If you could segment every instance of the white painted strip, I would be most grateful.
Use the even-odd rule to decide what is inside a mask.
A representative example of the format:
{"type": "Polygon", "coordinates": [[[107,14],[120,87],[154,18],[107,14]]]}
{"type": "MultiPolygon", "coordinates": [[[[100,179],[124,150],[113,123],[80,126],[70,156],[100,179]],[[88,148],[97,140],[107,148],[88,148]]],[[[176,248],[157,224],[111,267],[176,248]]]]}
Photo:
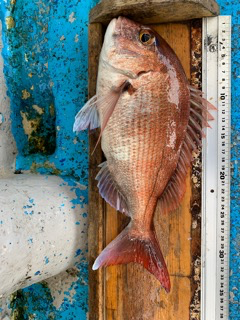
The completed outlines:
{"type": "Polygon", "coordinates": [[[207,128],[206,133],[206,138],[203,142],[203,169],[202,212],[202,279],[201,302],[201,320],[228,319],[228,301],[229,291],[228,287],[229,279],[229,249],[230,227],[230,121],[231,88],[231,17],[227,16],[218,16],[220,17],[208,18],[203,19],[203,91],[207,100],[208,100],[218,108],[217,116],[211,123],[212,129],[207,128]]]}

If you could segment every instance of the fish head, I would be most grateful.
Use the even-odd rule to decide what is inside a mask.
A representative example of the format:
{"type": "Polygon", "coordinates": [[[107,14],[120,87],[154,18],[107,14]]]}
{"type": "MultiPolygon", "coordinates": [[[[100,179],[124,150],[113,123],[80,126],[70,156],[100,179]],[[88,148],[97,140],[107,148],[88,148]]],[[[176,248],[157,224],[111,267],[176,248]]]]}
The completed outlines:
{"type": "Polygon", "coordinates": [[[152,71],[157,72],[167,72],[167,68],[170,66],[174,66],[180,68],[182,73],[184,73],[181,65],[175,53],[163,38],[155,31],[149,27],[120,16],[112,20],[109,25],[106,32],[101,55],[101,58],[105,66],[113,70],[111,72],[117,72],[122,74],[129,78],[135,79],[141,74],[152,71]]]}

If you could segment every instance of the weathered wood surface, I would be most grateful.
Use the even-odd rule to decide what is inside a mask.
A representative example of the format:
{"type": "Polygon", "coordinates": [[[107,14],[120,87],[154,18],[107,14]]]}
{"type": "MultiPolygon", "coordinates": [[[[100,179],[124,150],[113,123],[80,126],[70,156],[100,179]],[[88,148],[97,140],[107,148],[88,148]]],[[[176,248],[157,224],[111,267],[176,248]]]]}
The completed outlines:
{"type": "MultiPolygon", "coordinates": [[[[90,320],[98,320],[102,319],[104,292],[104,283],[103,278],[104,270],[102,269],[97,272],[93,272],[91,268],[97,255],[104,249],[104,236],[105,238],[104,229],[104,223],[105,205],[104,201],[99,194],[95,178],[98,171],[98,166],[103,160],[103,155],[99,144],[93,155],[92,155],[97,139],[99,131],[89,135],[89,153],[90,157],[89,166],[89,183],[90,187],[89,198],[89,224],[88,235],[89,257],[89,311],[91,316],[90,320]]],[[[90,99],[96,92],[96,87],[98,64],[99,56],[102,46],[103,32],[101,24],[91,24],[89,28],[89,85],[88,90],[90,99]]]]}
{"type": "Polygon", "coordinates": [[[90,23],[98,22],[107,24],[112,18],[122,15],[130,18],[136,21],[140,21],[144,23],[157,23],[164,22],[181,21],[217,15],[219,14],[219,6],[215,0],[147,0],[149,1],[143,0],[103,0],[90,11],[90,23]]]}
{"type": "MultiPolygon", "coordinates": [[[[157,208],[154,221],[158,237],[171,277],[172,289],[170,294],[166,294],[156,279],[139,265],[133,264],[114,266],[92,272],[91,267],[94,260],[101,251],[124,227],[128,219],[103,202],[99,196],[95,177],[98,170],[96,166],[102,162],[102,154],[99,147],[94,156],[90,156],[90,179],[89,246],[90,268],[90,293],[89,302],[90,306],[89,315],[90,320],[152,320],[199,319],[199,312],[192,307],[195,311],[190,313],[190,305],[194,303],[193,298],[195,290],[193,277],[194,273],[193,266],[195,259],[192,255],[194,241],[199,241],[199,233],[192,234],[192,228],[193,222],[190,211],[192,190],[190,179],[190,171],[187,180],[187,188],[185,196],[179,209],[167,215],[162,215],[157,208]]],[[[153,26],[168,42],[174,49],[181,61],[189,80],[191,79],[191,29],[189,23],[162,24],[153,26]]],[[[102,39],[102,29],[100,24],[91,24],[89,32],[90,37],[89,81],[89,97],[95,94],[98,56],[102,39]]],[[[97,139],[96,135],[90,135],[90,153],[97,139]]]]}

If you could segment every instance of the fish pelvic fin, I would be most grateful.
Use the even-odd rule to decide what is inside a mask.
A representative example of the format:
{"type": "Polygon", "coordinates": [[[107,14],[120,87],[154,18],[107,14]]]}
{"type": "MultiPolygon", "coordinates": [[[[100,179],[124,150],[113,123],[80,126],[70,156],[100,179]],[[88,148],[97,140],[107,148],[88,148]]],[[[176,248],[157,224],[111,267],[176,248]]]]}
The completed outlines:
{"type": "Polygon", "coordinates": [[[133,262],[140,264],[158,279],[165,290],[169,292],[171,287],[169,275],[166,264],[163,257],[160,247],[157,240],[156,235],[154,228],[149,231],[147,235],[141,233],[134,228],[131,221],[128,226],[104,249],[95,261],[92,269],[95,270],[103,266],[108,266],[112,265],[125,264],[133,262]]]}
{"type": "Polygon", "coordinates": [[[101,168],[95,179],[98,180],[98,184],[99,192],[103,199],[107,202],[114,208],[119,211],[129,216],[126,198],[125,198],[123,194],[120,190],[117,184],[114,180],[109,170],[107,161],[106,161],[99,165],[101,168]]]}

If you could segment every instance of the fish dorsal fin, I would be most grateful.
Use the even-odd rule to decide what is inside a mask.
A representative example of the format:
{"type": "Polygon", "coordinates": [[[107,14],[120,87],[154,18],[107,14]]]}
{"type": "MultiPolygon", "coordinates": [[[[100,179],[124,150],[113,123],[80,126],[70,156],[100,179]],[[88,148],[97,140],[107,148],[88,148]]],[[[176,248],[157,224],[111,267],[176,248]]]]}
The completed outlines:
{"type": "Polygon", "coordinates": [[[101,169],[97,175],[95,180],[98,180],[98,184],[99,192],[103,199],[107,202],[113,207],[117,210],[127,215],[128,215],[128,212],[126,200],[119,189],[116,182],[113,179],[108,167],[107,160],[100,165],[101,169]]]}
{"type": "Polygon", "coordinates": [[[202,97],[202,92],[189,85],[190,93],[190,115],[185,137],[181,149],[178,163],[174,173],[168,183],[166,187],[159,200],[162,212],[168,212],[177,209],[184,195],[186,187],[186,180],[187,172],[192,160],[192,152],[197,149],[197,147],[201,146],[201,138],[205,136],[203,130],[206,127],[210,127],[208,122],[214,119],[208,110],[217,110],[212,104],[202,97]]]}
{"type": "Polygon", "coordinates": [[[92,130],[98,128],[100,125],[99,117],[97,107],[97,96],[95,95],[86,103],[78,113],[75,118],[73,129],[74,132],[79,132],[83,130],[88,129],[92,130]]]}

